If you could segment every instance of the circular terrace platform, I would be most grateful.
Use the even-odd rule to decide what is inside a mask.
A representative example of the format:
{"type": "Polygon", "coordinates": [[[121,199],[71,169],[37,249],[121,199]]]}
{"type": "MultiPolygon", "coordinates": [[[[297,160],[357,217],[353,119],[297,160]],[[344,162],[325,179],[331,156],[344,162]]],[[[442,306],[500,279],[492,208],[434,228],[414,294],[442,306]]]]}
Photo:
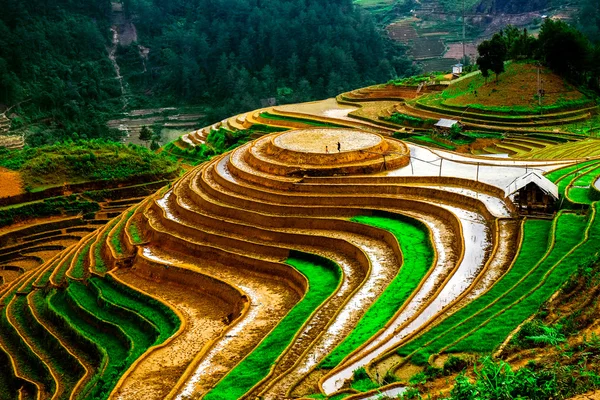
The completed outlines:
{"type": "Polygon", "coordinates": [[[315,129],[298,129],[279,134],[272,137],[266,147],[266,151],[269,156],[281,163],[297,165],[330,166],[359,163],[378,158],[390,149],[390,145],[386,139],[380,135],[353,129],[335,128],[319,128],[315,129]]]}
{"type": "Polygon", "coordinates": [[[380,148],[384,140],[380,135],[351,129],[323,129],[302,129],[290,131],[278,136],[274,140],[274,145],[277,147],[297,152],[321,154],[334,153],[338,153],[337,147],[337,143],[340,143],[340,152],[348,152],[362,150],[370,150],[380,148]]]}

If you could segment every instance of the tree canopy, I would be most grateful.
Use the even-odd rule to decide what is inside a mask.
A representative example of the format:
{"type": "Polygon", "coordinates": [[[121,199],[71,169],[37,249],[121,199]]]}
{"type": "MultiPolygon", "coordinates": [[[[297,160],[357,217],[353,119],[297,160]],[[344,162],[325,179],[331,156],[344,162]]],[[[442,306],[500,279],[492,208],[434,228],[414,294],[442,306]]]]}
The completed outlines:
{"type": "Polygon", "coordinates": [[[536,60],[577,85],[587,84],[591,89],[599,91],[600,65],[600,46],[592,44],[586,36],[574,27],[560,20],[546,19],[541,27],[538,38],[529,35],[527,31],[510,26],[504,30],[496,34],[489,40],[483,41],[478,47],[479,55],[477,59],[477,63],[484,77],[489,76],[490,71],[495,73],[497,78],[504,69],[504,61],[524,59],[536,60]]]}
{"type": "MultiPolygon", "coordinates": [[[[129,107],[159,107],[163,105],[205,104],[215,111],[209,117],[215,119],[260,106],[260,99],[276,97],[279,102],[296,102],[331,96],[345,90],[387,80],[415,72],[402,46],[386,39],[376,27],[369,14],[353,5],[351,0],[168,0],[122,0],[125,19],[136,24],[138,43],[117,47],[116,56],[127,91],[129,107]]],[[[110,1],[38,0],[27,1],[5,0],[0,15],[0,111],[5,106],[22,105],[14,109],[18,116],[13,121],[13,128],[36,126],[35,135],[27,135],[28,144],[34,145],[70,139],[102,137],[117,139],[120,133],[105,126],[106,119],[123,109],[121,88],[109,56],[112,40],[111,25],[115,23],[110,1]]]]}
{"type": "Polygon", "coordinates": [[[506,40],[502,32],[501,32],[494,35],[491,40],[484,41],[477,47],[479,55],[477,59],[477,63],[484,77],[488,78],[490,70],[496,74],[496,80],[498,79],[498,75],[504,71],[504,62],[508,54],[506,40]]]}

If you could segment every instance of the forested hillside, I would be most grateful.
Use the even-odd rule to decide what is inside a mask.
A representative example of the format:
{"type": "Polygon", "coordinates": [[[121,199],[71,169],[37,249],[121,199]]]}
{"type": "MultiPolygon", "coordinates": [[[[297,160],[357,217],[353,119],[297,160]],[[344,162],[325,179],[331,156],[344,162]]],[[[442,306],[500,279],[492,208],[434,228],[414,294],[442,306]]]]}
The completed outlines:
{"type": "Polygon", "coordinates": [[[73,137],[76,132],[82,137],[112,137],[101,116],[101,112],[107,112],[118,102],[119,90],[118,83],[112,79],[114,72],[106,54],[106,47],[109,43],[110,11],[110,2],[99,0],[88,1],[60,0],[53,1],[37,0],[25,1],[5,0],[0,13],[0,103],[9,107],[23,101],[20,117],[13,120],[13,128],[32,121],[42,122],[34,142],[43,142],[55,138],[73,137]]]}
{"type": "MultiPolygon", "coordinates": [[[[367,13],[353,6],[350,0],[325,1],[233,0],[125,0],[125,13],[133,19],[138,31],[139,43],[149,48],[148,73],[139,73],[143,66],[138,64],[138,74],[130,75],[130,82],[135,87],[151,88],[155,95],[165,95],[191,102],[216,102],[227,106],[226,115],[234,110],[255,108],[260,105],[260,98],[277,97],[279,101],[302,101],[330,96],[358,85],[385,81],[397,75],[404,75],[409,67],[402,50],[382,38],[367,13]]],[[[128,52],[138,52],[130,47],[128,52]]]]}
{"type": "MultiPolygon", "coordinates": [[[[303,101],[331,96],[348,89],[383,81],[414,72],[402,48],[383,38],[366,12],[354,6],[350,0],[325,1],[225,0],[125,0],[122,5],[126,18],[135,24],[139,44],[149,51],[145,60],[136,44],[118,48],[117,57],[131,100],[128,104],[133,107],[199,104],[210,105],[209,118],[218,118],[260,105],[260,99],[276,97],[279,102],[303,101]]],[[[118,133],[109,131],[104,123],[113,112],[122,111],[121,92],[115,71],[108,58],[111,41],[111,3],[107,0],[93,0],[81,3],[70,0],[24,2],[7,0],[0,16],[0,102],[8,107],[23,102],[20,107],[14,109],[13,128],[26,127],[28,144],[39,144],[74,138],[117,137],[118,133]]]]}

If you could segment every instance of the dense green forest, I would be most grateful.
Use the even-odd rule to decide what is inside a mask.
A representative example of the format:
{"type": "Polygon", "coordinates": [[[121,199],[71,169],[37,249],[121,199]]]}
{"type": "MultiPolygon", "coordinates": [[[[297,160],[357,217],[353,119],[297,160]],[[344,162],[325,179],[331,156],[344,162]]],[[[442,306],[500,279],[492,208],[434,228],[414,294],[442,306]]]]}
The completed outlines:
{"type": "MultiPolygon", "coordinates": [[[[131,74],[129,81],[132,88],[151,88],[153,94],[191,102],[209,102],[222,105],[221,115],[259,107],[261,98],[277,97],[280,102],[296,102],[336,95],[342,91],[411,73],[411,64],[404,56],[403,49],[390,41],[385,40],[377,30],[368,13],[354,6],[350,0],[286,0],[124,0],[125,13],[132,18],[137,28],[140,45],[151,48],[145,74],[138,57],[137,74],[131,74]]],[[[137,53],[137,49],[130,47],[125,51],[137,53]]],[[[128,59],[136,59],[130,53],[128,59]]]]}
{"type": "Polygon", "coordinates": [[[115,138],[117,132],[110,132],[101,114],[113,110],[120,94],[118,83],[113,78],[114,72],[106,54],[106,47],[109,42],[110,12],[110,2],[98,0],[82,2],[71,0],[58,0],[54,1],[38,0],[24,1],[4,0],[0,17],[0,103],[6,106],[12,106],[22,102],[20,109],[14,109],[21,117],[12,121],[15,128],[33,121],[40,123],[39,134],[31,137],[33,143],[38,144],[55,139],[104,137],[115,138]]]}
{"type": "MultiPolygon", "coordinates": [[[[210,105],[208,119],[213,120],[260,106],[260,99],[274,97],[280,102],[295,102],[331,96],[345,90],[413,73],[412,66],[401,47],[384,38],[376,28],[368,13],[354,6],[350,0],[285,0],[123,0],[125,16],[137,27],[139,45],[149,49],[147,60],[142,58],[137,45],[118,48],[117,55],[128,91],[128,107],[198,104],[210,105]]],[[[27,1],[5,0],[0,15],[0,104],[13,107],[13,129],[23,127],[27,132],[27,144],[34,145],[79,138],[119,138],[119,133],[106,127],[105,120],[123,109],[120,85],[108,56],[111,40],[112,9],[110,1],[36,0],[27,1]]]]}
{"type": "Polygon", "coordinates": [[[582,0],[577,18],[577,28],[589,38],[592,42],[596,43],[600,42],[600,2],[596,0],[582,0]]]}

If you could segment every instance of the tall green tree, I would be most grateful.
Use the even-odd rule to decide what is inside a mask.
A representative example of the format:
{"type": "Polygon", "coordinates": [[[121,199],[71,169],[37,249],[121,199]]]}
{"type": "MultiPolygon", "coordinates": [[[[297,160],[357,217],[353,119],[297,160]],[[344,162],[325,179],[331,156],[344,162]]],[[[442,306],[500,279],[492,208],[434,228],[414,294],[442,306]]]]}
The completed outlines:
{"type": "Polygon", "coordinates": [[[138,138],[139,140],[145,142],[146,144],[152,139],[153,133],[152,135],[152,130],[146,126],[142,126],[142,127],[139,133],[138,138]]]}
{"type": "Polygon", "coordinates": [[[483,75],[486,79],[489,77],[490,71],[496,75],[496,81],[498,80],[498,76],[504,71],[504,62],[506,61],[508,52],[505,38],[502,32],[496,34],[489,40],[483,41],[477,48],[479,55],[476,62],[483,75]]]}
{"type": "Polygon", "coordinates": [[[591,45],[584,35],[576,29],[562,21],[547,19],[543,24],[540,31],[538,39],[538,56],[541,61],[555,72],[577,82],[583,82],[590,65],[590,58],[592,51],[591,45]]]}

